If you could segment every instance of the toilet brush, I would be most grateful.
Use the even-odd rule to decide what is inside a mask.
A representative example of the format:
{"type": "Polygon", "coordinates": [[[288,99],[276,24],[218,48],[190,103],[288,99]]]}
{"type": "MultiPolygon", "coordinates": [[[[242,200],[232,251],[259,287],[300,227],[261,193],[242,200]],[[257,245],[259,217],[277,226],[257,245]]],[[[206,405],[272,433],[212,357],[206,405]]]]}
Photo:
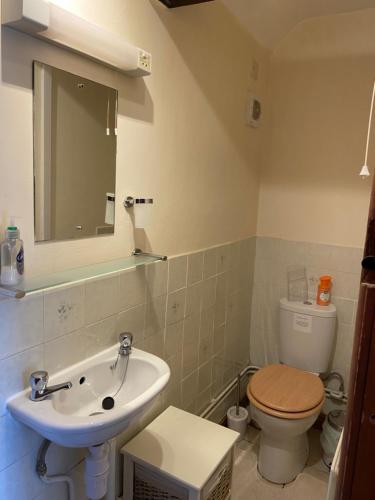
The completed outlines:
{"type": "Polygon", "coordinates": [[[236,412],[236,416],[239,416],[240,412],[239,413],[240,403],[240,394],[241,386],[240,388],[241,380],[241,376],[242,375],[238,374],[237,379],[237,395],[236,412]]]}
{"type": "Polygon", "coordinates": [[[239,439],[243,438],[246,432],[247,425],[248,419],[248,413],[247,409],[240,406],[241,392],[241,377],[238,373],[237,382],[237,396],[236,405],[229,408],[227,412],[227,426],[231,429],[240,433],[239,439]]]}

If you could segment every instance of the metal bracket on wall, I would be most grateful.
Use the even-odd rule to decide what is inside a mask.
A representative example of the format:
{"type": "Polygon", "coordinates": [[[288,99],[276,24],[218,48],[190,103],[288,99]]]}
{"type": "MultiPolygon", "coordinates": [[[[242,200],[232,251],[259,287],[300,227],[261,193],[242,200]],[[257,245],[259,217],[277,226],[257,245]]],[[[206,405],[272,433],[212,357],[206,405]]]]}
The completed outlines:
{"type": "Polygon", "coordinates": [[[0,295],[6,296],[6,297],[19,299],[23,298],[26,294],[23,290],[16,289],[6,285],[0,285],[0,295]]]}
{"type": "Polygon", "coordinates": [[[126,197],[123,203],[124,207],[128,209],[133,207],[137,205],[140,205],[153,204],[154,201],[153,198],[134,198],[131,196],[127,196],[129,197],[126,197]]]}
{"type": "Polygon", "coordinates": [[[144,252],[140,249],[139,248],[135,248],[132,253],[133,256],[145,256],[152,257],[159,260],[164,261],[165,261],[169,258],[167,256],[144,252]]]}

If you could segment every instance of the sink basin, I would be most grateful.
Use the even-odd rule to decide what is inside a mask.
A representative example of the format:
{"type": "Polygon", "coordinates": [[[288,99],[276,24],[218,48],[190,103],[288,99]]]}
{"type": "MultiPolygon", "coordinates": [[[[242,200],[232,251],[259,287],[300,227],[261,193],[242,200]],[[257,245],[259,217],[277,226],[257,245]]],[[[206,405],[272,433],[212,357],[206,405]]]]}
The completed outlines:
{"type": "Polygon", "coordinates": [[[117,360],[118,344],[96,355],[55,374],[49,379],[49,386],[68,381],[72,381],[72,388],[54,393],[44,400],[37,402],[31,401],[29,389],[15,395],[7,401],[7,406],[12,416],[38,433],[53,442],[66,447],[88,447],[105,442],[123,431],[144,413],[154,399],[165,388],[170,376],[170,369],[164,361],[156,356],[134,348],[129,357],[126,378],[122,388],[121,385],[126,365],[126,358],[120,357],[115,369],[111,368],[117,360]],[[113,408],[108,410],[103,409],[102,404],[103,399],[109,396],[114,397],[115,403],[113,408]]]}

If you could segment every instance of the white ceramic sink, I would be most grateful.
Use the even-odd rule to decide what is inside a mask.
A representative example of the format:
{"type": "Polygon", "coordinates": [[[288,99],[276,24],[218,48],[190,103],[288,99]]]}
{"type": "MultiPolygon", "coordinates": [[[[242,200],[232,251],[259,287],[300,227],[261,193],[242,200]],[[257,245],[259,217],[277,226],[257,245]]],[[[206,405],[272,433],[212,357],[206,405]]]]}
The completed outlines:
{"type": "Polygon", "coordinates": [[[153,355],[134,348],[130,354],[125,383],[115,398],[115,405],[111,410],[102,409],[102,402],[105,397],[114,395],[121,385],[126,362],[125,357],[120,357],[116,369],[111,369],[117,358],[118,344],[100,353],[51,376],[48,386],[68,381],[72,381],[72,388],[51,394],[47,399],[38,402],[30,401],[30,389],[17,394],[8,400],[7,406],[12,416],[51,441],[66,447],[87,447],[102,443],[114,437],[123,431],[139,417],[166,385],[170,376],[170,369],[164,361],[153,355]]]}

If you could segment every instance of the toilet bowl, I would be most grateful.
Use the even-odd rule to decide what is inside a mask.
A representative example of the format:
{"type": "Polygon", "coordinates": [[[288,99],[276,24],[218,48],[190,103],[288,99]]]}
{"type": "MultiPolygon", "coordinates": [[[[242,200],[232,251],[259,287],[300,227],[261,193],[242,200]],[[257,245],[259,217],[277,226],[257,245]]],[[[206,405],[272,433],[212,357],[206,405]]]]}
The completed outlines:
{"type": "Polygon", "coordinates": [[[248,385],[247,393],[251,406],[252,417],[261,429],[258,469],[260,474],[269,481],[280,484],[292,482],[303,469],[307,461],[309,450],[307,433],[318,417],[325,400],[324,386],[318,376],[290,366],[278,364],[261,368],[251,379],[248,385]]]}
{"type": "Polygon", "coordinates": [[[252,376],[248,385],[247,392],[250,403],[252,417],[261,429],[258,470],[265,479],[275,483],[283,484],[293,481],[305,466],[308,456],[308,448],[307,431],[315,422],[324,403],[325,395],[324,387],[319,375],[327,372],[334,345],[336,318],[336,310],[335,305],[321,306],[313,302],[296,302],[281,298],[280,303],[279,359],[281,364],[270,365],[262,368],[252,376]]]}

